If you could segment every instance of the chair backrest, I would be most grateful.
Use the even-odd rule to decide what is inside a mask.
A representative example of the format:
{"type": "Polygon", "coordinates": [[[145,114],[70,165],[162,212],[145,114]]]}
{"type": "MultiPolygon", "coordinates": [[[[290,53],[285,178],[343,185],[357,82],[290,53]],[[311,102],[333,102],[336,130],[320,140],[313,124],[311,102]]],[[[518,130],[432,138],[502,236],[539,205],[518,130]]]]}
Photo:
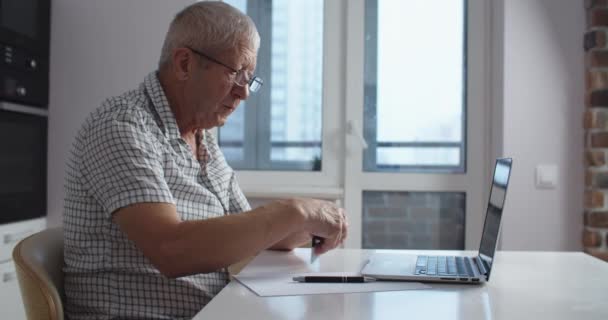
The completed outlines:
{"type": "Polygon", "coordinates": [[[45,230],[30,236],[19,242],[13,251],[13,257],[26,313],[28,320],[48,319],[64,320],[63,307],[64,296],[63,283],[63,233],[62,228],[54,228],[45,230]]]}

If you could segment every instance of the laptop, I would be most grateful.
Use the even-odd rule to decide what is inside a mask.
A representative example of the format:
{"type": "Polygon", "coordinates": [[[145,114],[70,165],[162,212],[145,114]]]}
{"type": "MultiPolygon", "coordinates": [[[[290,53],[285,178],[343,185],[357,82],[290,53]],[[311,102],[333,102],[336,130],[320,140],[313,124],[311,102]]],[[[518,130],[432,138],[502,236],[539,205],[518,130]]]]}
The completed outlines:
{"type": "Polygon", "coordinates": [[[405,280],[423,282],[433,282],[479,284],[489,281],[498,238],[500,230],[500,226],[512,164],[512,158],[500,158],[496,161],[487,208],[482,236],[480,242],[480,246],[477,256],[439,256],[417,255],[377,252],[373,254],[361,272],[362,275],[371,277],[381,280],[405,280]]]}

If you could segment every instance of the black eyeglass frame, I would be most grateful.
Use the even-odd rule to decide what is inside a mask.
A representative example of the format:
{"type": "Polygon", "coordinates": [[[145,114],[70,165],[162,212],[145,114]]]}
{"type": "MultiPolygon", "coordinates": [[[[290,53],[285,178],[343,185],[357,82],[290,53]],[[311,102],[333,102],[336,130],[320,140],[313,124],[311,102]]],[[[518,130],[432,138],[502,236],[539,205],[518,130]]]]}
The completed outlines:
{"type": "Polygon", "coordinates": [[[237,81],[239,74],[243,73],[244,75],[244,70],[238,70],[206,54],[192,48],[186,45],[186,48],[208,60],[225,67],[236,74],[235,75],[233,82],[239,86],[244,87],[246,83],[249,88],[250,92],[257,92],[261,88],[263,84],[263,80],[259,77],[254,75],[251,79],[247,80],[242,84],[237,81]]]}

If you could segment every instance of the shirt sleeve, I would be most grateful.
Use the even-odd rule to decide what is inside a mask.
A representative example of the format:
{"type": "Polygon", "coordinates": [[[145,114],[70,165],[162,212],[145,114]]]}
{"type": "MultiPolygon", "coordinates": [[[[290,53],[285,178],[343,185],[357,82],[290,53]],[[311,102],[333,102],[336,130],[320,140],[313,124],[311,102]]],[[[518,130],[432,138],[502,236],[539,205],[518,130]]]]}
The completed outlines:
{"type": "Polygon", "coordinates": [[[91,127],[85,141],[82,158],[83,177],[93,197],[102,205],[109,216],[118,209],[137,203],[151,202],[176,203],[164,178],[163,161],[163,155],[155,143],[156,139],[136,115],[125,113],[121,113],[117,115],[96,121],[91,127]]]}

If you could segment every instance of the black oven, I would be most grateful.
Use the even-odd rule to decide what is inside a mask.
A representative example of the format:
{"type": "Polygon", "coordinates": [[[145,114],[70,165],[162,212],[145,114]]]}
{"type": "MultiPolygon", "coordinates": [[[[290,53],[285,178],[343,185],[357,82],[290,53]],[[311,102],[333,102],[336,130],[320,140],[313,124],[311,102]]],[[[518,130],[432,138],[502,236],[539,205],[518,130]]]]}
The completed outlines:
{"type": "Polygon", "coordinates": [[[13,102],[47,109],[48,101],[49,44],[50,30],[50,0],[0,0],[0,100],[13,102]]]}
{"type": "Polygon", "coordinates": [[[3,102],[0,103],[0,224],[32,219],[46,216],[47,204],[47,121],[46,110],[3,102]]]}

